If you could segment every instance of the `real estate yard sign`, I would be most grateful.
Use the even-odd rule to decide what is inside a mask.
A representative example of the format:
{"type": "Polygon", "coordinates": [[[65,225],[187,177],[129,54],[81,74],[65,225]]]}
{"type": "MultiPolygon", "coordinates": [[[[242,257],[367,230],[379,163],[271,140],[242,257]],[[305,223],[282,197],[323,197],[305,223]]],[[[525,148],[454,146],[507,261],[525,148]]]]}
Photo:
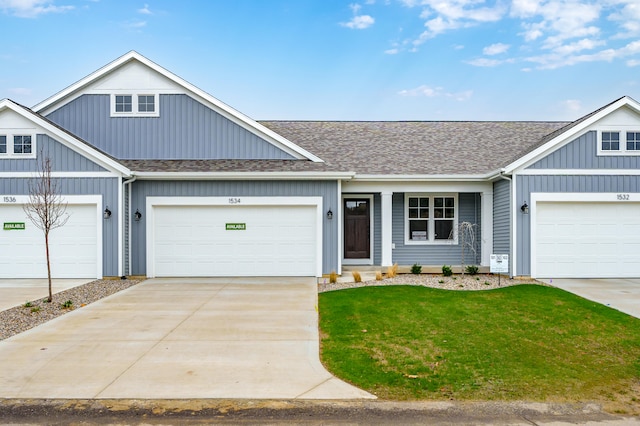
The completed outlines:
{"type": "Polygon", "coordinates": [[[490,273],[497,273],[499,277],[499,286],[500,284],[500,274],[509,272],[509,255],[505,254],[491,254],[490,259],[490,273]]]}

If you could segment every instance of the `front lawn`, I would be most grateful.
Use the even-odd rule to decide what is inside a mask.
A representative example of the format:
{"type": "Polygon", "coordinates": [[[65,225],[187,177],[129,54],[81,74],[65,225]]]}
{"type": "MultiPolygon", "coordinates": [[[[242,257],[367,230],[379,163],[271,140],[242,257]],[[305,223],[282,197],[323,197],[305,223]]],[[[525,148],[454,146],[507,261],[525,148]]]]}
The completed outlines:
{"type": "Polygon", "coordinates": [[[425,399],[563,401],[616,401],[634,406],[640,398],[640,320],[557,289],[535,285],[520,285],[491,291],[450,291],[414,286],[367,287],[323,293],[319,295],[322,360],[326,367],[337,376],[384,399],[402,400],[425,399]]]}

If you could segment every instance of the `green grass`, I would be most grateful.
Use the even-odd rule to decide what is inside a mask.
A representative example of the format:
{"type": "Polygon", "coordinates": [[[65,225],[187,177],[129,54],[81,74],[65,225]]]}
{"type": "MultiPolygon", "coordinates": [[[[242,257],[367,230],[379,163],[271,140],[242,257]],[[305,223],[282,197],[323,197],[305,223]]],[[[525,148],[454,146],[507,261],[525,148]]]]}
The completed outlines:
{"type": "Polygon", "coordinates": [[[322,360],[326,367],[337,376],[384,399],[404,400],[427,399],[571,401],[621,401],[626,398],[632,404],[640,398],[640,320],[554,288],[534,285],[522,285],[489,291],[451,291],[411,286],[367,287],[323,293],[319,296],[322,360]]]}

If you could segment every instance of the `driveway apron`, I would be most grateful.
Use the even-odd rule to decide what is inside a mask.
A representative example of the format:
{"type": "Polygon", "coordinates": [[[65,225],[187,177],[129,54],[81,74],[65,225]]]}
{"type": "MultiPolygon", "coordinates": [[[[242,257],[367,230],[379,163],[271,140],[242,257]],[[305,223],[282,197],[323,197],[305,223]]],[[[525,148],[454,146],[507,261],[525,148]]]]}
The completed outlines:
{"type": "Polygon", "coordinates": [[[627,279],[621,278],[619,279],[556,279],[550,280],[546,279],[542,281],[582,297],[605,305],[635,317],[640,318],[640,279],[627,279]]]}
{"type": "Polygon", "coordinates": [[[316,282],[314,278],[213,278],[209,279],[152,279],[65,315],[26,332],[0,342],[0,398],[107,398],[172,399],[195,398],[304,399],[360,399],[374,396],[337,379],[325,370],[319,360],[319,344],[316,282]]]}

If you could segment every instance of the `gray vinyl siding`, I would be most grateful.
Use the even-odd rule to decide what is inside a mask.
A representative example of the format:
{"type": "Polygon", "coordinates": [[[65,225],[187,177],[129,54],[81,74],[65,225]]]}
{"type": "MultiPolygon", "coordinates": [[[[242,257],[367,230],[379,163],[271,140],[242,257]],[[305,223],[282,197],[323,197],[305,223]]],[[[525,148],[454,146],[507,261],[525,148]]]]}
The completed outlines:
{"type": "MultiPolygon", "coordinates": [[[[597,131],[590,131],[562,147],[528,167],[530,169],[636,169],[640,168],[640,157],[619,155],[609,156],[597,156],[597,131]]],[[[621,145],[626,142],[621,140],[621,145]]]]}
{"type": "Polygon", "coordinates": [[[327,274],[338,268],[338,229],[339,221],[335,217],[331,220],[327,219],[326,212],[330,207],[334,212],[339,204],[338,183],[333,181],[185,181],[137,181],[132,184],[132,202],[130,207],[132,211],[139,210],[143,215],[143,219],[139,222],[133,222],[131,231],[132,257],[131,262],[133,275],[146,275],[146,196],[181,197],[187,196],[200,197],[225,196],[234,197],[261,196],[288,196],[292,197],[321,196],[323,200],[323,232],[322,273],[327,274]]]}
{"type": "MultiPolygon", "coordinates": [[[[119,201],[118,194],[119,178],[63,178],[65,179],[53,179],[59,183],[60,195],[102,195],[103,206],[108,206],[113,213],[110,219],[102,220],[103,248],[103,276],[118,276],[118,215],[119,201]]],[[[20,178],[0,178],[0,193],[14,195],[29,195],[28,179],[20,178]]]]}
{"type": "Polygon", "coordinates": [[[186,95],[159,95],[159,117],[110,117],[110,95],[83,95],[60,108],[46,117],[115,157],[125,159],[292,159],[293,157],[186,95]]]}
{"type": "MultiPolygon", "coordinates": [[[[525,176],[517,175],[516,186],[517,193],[516,206],[521,206],[525,201],[529,201],[532,192],[546,192],[593,193],[620,192],[631,193],[640,192],[640,176],[597,175],[589,176],[525,176]]],[[[517,266],[516,275],[530,275],[531,271],[530,231],[531,231],[530,215],[523,214],[517,211],[517,266]]]]}
{"type": "MultiPolygon", "coordinates": [[[[36,134],[36,157],[40,157],[40,151],[51,159],[52,171],[56,172],[87,171],[105,171],[105,169],[45,134],[36,134]]],[[[39,158],[33,158],[29,159],[0,159],[0,171],[5,172],[32,172],[38,170],[38,162],[39,158]]]]}
{"type": "Polygon", "coordinates": [[[500,254],[510,254],[511,230],[511,215],[510,192],[511,182],[505,180],[495,181],[493,188],[493,253],[500,254]]]}
{"type": "MultiPolygon", "coordinates": [[[[458,244],[405,245],[405,224],[404,193],[394,193],[392,199],[392,241],[395,245],[391,261],[400,265],[411,265],[415,263],[428,266],[445,265],[461,265],[461,248],[458,244]]],[[[469,222],[476,225],[476,254],[474,260],[472,251],[466,249],[465,254],[465,264],[480,264],[481,254],[480,243],[482,239],[481,218],[481,207],[480,194],[474,193],[459,193],[458,198],[458,223],[469,222]]]]}

